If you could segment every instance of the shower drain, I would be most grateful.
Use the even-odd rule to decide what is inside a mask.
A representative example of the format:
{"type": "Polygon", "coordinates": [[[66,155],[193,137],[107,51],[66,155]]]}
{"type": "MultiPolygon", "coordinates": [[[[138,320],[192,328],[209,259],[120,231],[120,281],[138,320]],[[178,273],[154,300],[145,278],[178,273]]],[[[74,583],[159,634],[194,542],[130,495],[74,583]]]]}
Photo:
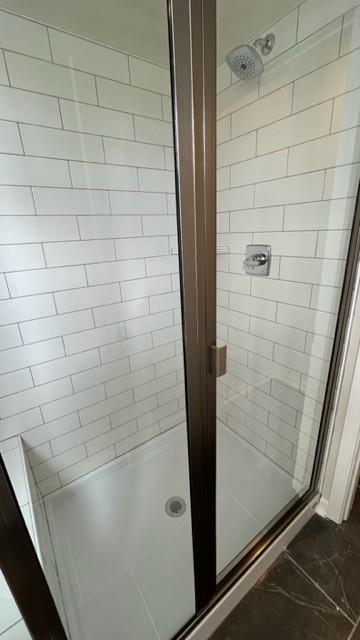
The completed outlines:
{"type": "Polygon", "coordinates": [[[173,496],[167,500],[165,506],[165,510],[168,515],[172,517],[179,517],[183,515],[186,509],[186,504],[183,498],[177,496],[173,496]]]}

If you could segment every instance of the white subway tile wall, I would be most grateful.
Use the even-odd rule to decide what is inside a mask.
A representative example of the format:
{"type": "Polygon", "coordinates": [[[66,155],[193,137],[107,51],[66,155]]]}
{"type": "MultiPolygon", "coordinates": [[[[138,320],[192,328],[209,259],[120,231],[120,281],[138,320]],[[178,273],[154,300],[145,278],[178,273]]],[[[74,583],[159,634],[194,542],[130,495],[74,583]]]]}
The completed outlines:
{"type": "Polygon", "coordinates": [[[169,70],[115,50],[2,11],[0,15],[0,300],[0,440],[21,434],[35,475],[43,494],[51,492],[184,420],[183,368],[179,311],[178,257],[170,254],[176,243],[176,232],[169,70]]]}
{"type": "Polygon", "coordinates": [[[306,0],[268,29],[276,34],[277,45],[265,65],[265,72],[257,79],[240,83],[222,62],[218,68],[218,166],[222,168],[218,178],[218,244],[228,252],[218,256],[218,338],[228,344],[228,372],[218,384],[218,415],[220,419],[301,482],[307,483],[311,473],[336,322],[359,176],[360,92],[360,12],[358,0],[331,2],[324,0],[306,0]],[[243,267],[245,246],[252,243],[272,246],[271,274],[267,277],[246,276],[243,267]]]}

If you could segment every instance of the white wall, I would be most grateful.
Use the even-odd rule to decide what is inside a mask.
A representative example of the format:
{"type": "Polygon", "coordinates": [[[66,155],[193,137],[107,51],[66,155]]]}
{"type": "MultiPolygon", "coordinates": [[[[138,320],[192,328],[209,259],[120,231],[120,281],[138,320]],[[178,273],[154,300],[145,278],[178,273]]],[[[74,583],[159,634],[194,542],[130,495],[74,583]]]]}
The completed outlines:
{"type": "Polygon", "coordinates": [[[307,0],[270,28],[277,36],[277,45],[260,79],[239,83],[223,63],[218,70],[218,194],[219,246],[228,248],[228,254],[218,255],[219,335],[229,346],[229,373],[219,382],[219,415],[223,421],[301,481],[308,480],[312,465],[333,339],[359,174],[360,42],[360,9],[341,15],[356,3],[346,2],[329,3],[307,0]],[[246,244],[270,244],[273,253],[270,276],[262,278],[244,275],[243,262],[246,244]]]}
{"type": "Polygon", "coordinates": [[[0,192],[0,298],[1,343],[0,380],[0,438],[22,434],[35,475],[44,494],[52,491],[184,420],[179,311],[178,257],[170,253],[176,242],[176,231],[169,70],[11,14],[0,12],[0,192]]]}

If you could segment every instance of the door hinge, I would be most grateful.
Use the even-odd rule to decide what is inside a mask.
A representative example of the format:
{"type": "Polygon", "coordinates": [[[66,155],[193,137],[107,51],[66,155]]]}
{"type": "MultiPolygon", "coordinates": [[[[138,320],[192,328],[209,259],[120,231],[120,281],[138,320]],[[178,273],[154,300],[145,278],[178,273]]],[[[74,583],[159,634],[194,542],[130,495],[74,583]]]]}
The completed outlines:
{"type": "Polygon", "coordinates": [[[227,349],[226,345],[220,346],[210,345],[209,350],[209,370],[211,374],[217,377],[223,376],[226,372],[227,349]]]}

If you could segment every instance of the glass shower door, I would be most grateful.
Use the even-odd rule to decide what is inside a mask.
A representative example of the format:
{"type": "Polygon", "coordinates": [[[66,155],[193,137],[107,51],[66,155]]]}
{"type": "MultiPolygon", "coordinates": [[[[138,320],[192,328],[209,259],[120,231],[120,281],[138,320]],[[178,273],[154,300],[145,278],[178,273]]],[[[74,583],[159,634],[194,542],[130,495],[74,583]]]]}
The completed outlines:
{"type": "MultiPolygon", "coordinates": [[[[30,1],[24,9],[21,2],[0,1],[0,124],[1,128],[0,181],[1,346],[0,385],[0,450],[63,621],[71,640],[130,638],[163,639],[172,637],[194,615],[195,607],[179,275],[178,241],[166,0],[138,15],[131,1],[98,3],[91,13],[82,1],[63,5],[58,17],[30,1]]],[[[15,607],[0,621],[0,633],[21,622],[15,607]]]]}
{"type": "Polygon", "coordinates": [[[277,15],[270,2],[265,17],[258,15],[249,23],[229,5],[218,0],[217,78],[218,240],[218,336],[228,346],[228,373],[217,382],[218,419],[218,525],[218,573],[226,572],[255,539],[310,487],[328,376],[358,184],[358,151],[356,147],[359,119],[352,92],[360,83],[353,64],[358,40],[359,12],[343,14],[340,6],[331,13],[309,1],[293,7],[284,15],[277,15]]]}

